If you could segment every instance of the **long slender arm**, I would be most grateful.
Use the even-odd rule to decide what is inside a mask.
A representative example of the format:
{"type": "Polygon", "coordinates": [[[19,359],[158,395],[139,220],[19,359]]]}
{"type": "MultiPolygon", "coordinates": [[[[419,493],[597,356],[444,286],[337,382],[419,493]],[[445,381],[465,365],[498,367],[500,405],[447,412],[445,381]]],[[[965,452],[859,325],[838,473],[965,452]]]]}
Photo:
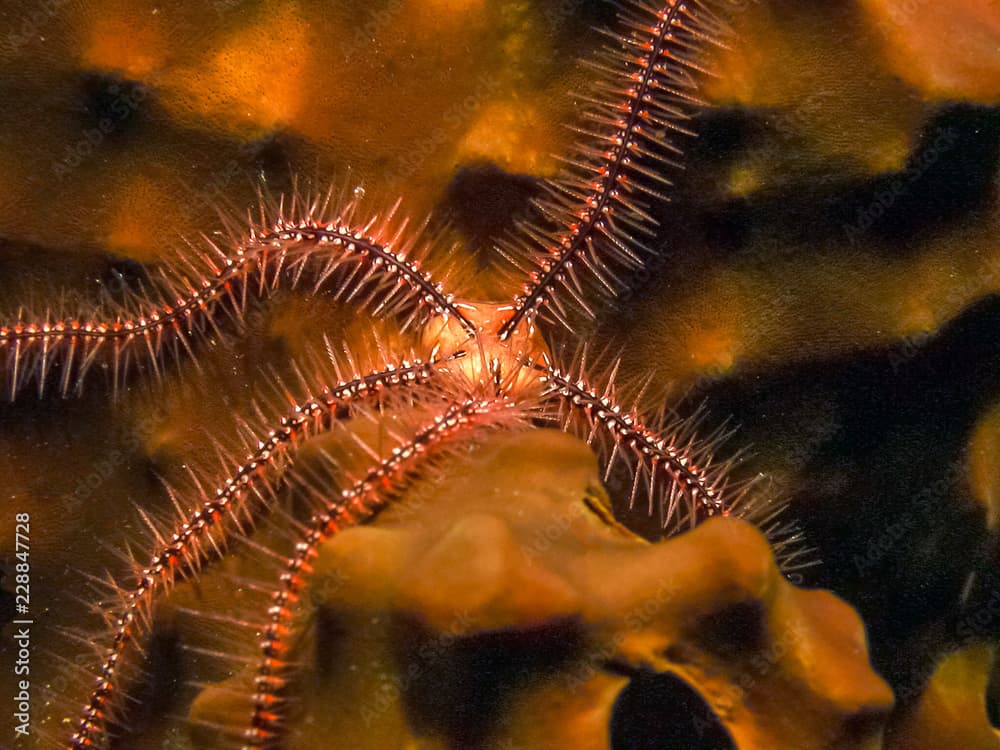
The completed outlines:
{"type": "Polygon", "coordinates": [[[498,333],[505,340],[522,325],[531,325],[538,314],[568,326],[571,306],[593,317],[588,299],[591,291],[613,296],[625,286],[617,273],[642,266],[642,256],[651,252],[643,243],[655,221],[646,204],[651,200],[665,201],[670,182],[662,173],[664,166],[675,166],[679,153],[677,136],[693,136],[689,122],[704,103],[697,98],[697,78],[706,71],[700,61],[702,50],[719,38],[721,25],[705,0],[628,0],[620,13],[623,30],[591,63],[598,77],[591,94],[577,97],[590,105],[583,115],[585,125],[577,130],[586,138],[565,161],[568,167],[566,176],[548,186],[548,195],[537,203],[543,218],[539,224],[526,226],[524,233],[533,250],[527,257],[510,241],[499,249],[527,277],[498,333]]]}
{"type": "Polygon", "coordinates": [[[733,478],[733,469],[739,460],[739,451],[716,461],[716,452],[731,434],[724,427],[705,435],[700,434],[697,417],[655,426],[621,404],[616,397],[613,375],[600,390],[577,373],[569,373],[547,364],[533,364],[546,388],[545,397],[563,407],[557,411],[562,429],[574,431],[596,448],[606,481],[617,468],[623,466],[631,480],[630,507],[645,503],[650,514],[658,516],[663,534],[668,536],[714,515],[735,515],[759,527],[771,544],[779,567],[793,583],[803,583],[803,570],[819,564],[815,549],[809,545],[798,523],[786,517],[787,503],[780,493],[760,492],[761,475],[740,479],[733,478]]]}
{"type": "Polygon", "coordinates": [[[410,321],[424,313],[456,319],[470,335],[476,330],[443,287],[419,264],[424,250],[417,237],[406,238],[406,222],[394,221],[395,206],[385,216],[364,222],[354,220],[355,204],[349,203],[342,211],[330,213],[327,201],[293,199],[287,212],[283,203],[273,206],[247,228],[231,230],[232,240],[224,250],[209,239],[209,249],[194,260],[179,254],[152,288],[126,306],[89,319],[44,314],[36,318],[20,313],[16,321],[0,326],[0,388],[12,401],[33,381],[40,397],[53,386],[64,396],[81,392],[88,373],[105,367],[110,373],[116,392],[127,373],[143,360],[158,375],[171,351],[175,359],[193,357],[198,338],[217,329],[225,317],[241,321],[250,299],[265,300],[277,287],[299,287],[311,282],[312,291],[330,293],[341,299],[362,301],[375,315],[398,314],[410,321]]]}
{"type": "Polygon", "coordinates": [[[638,414],[616,402],[612,384],[600,391],[581,377],[548,365],[536,365],[546,386],[548,398],[558,400],[564,407],[563,427],[580,424],[572,418],[583,416],[584,435],[592,442],[599,441],[606,478],[618,463],[626,465],[633,481],[630,502],[633,506],[641,496],[645,497],[650,513],[658,512],[664,529],[674,530],[715,514],[729,515],[748,488],[730,479],[732,461],[714,462],[714,452],[723,436],[719,434],[699,439],[682,422],[666,430],[658,430],[644,423],[638,414]]]}
{"type": "Polygon", "coordinates": [[[98,745],[106,735],[108,717],[114,701],[122,694],[119,679],[127,647],[141,637],[149,607],[156,592],[192,574],[218,557],[220,549],[245,533],[245,527],[267,511],[266,503],[258,499],[267,496],[262,490],[272,478],[284,471],[297,444],[309,437],[328,431],[360,401],[370,401],[384,392],[429,382],[439,369],[434,362],[402,362],[362,376],[352,378],[325,389],[317,396],[299,404],[259,441],[257,448],[235,472],[219,484],[212,495],[204,498],[199,506],[168,535],[139,572],[135,586],[124,595],[120,612],[113,624],[111,644],[96,674],[96,686],[89,696],[66,747],[70,750],[84,750],[98,745]]]}
{"type": "Polygon", "coordinates": [[[247,750],[273,750],[281,745],[284,722],[283,716],[287,639],[297,603],[311,571],[310,564],[322,543],[342,530],[371,520],[396,497],[401,479],[421,469],[434,453],[457,437],[466,438],[474,431],[498,422],[503,415],[511,411],[511,403],[501,397],[494,399],[471,398],[453,405],[415,433],[412,438],[396,447],[389,456],[371,466],[359,481],[326,501],[326,507],[312,518],[287,562],[271,596],[271,603],[260,641],[261,656],[255,674],[255,691],[249,725],[241,734],[247,750]]]}

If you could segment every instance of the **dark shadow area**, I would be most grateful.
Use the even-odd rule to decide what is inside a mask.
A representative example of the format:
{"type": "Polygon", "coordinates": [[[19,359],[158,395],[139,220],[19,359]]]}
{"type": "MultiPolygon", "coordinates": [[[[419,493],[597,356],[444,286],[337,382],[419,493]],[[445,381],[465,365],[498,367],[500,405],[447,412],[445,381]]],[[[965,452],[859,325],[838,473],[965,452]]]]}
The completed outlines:
{"type": "MultiPolygon", "coordinates": [[[[77,120],[79,124],[81,141],[85,141],[95,149],[103,143],[120,145],[132,140],[140,140],[151,122],[147,112],[153,104],[154,90],[150,85],[141,82],[124,79],[117,75],[88,72],[81,74],[79,100],[77,104],[77,120]]],[[[77,150],[84,151],[88,148],[82,142],[77,144],[77,150]]]]}
{"type": "Polygon", "coordinates": [[[640,673],[621,693],[615,707],[611,724],[611,750],[736,750],[736,746],[728,732],[700,695],[681,680],[671,675],[640,673]]]}
{"type": "Polygon", "coordinates": [[[564,621],[529,630],[490,633],[470,637],[432,634],[413,621],[400,619],[396,624],[398,631],[396,660],[399,674],[405,676],[405,682],[399,686],[410,724],[416,732],[434,734],[449,738],[449,746],[471,748],[479,747],[495,730],[503,715],[509,695],[514,695],[529,682],[541,679],[561,667],[572,666],[572,660],[582,654],[582,632],[576,622],[564,621]]]}
{"type": "Polygon", "coordinates": [[[875,178],[853,202],[849,196],[844,202],[848,218],[857,221],[858,211],[870,213],[871,225],[862,235],[869,234],[872,241],[891,249],[894,255],[903,255],[918,244],[914,241],[939,229],[967,220],[970,213],[988,209],[995,196],[1000,159],[1000,109],[962,104],[944,109],[927,123],[915,149],[901,173],[875,178]]]}
{"type": "Polygon", "coordinates": [[[190,690],[184,685],[183,656],[179,639],[176,633],[155,630],[145,651],[147,658],[142,675],[135,685],[129,687],[129,700],[126,704],[118,726],[113,725],[109,732],[111,737],[110,750],[126,750],[134,745],[133,737],[140,736],[153,724],[177,710],[190,690]]]}
{"type": "Polygon", "coordinates": [[[901,646],[917,633],[939,632],[938,644],[947,640],[946,613],[958,611],[971,572],[988,570],[994,544],[987,532],[983,506],[973,498],[966,480],[966,449],[975,422],[1000,396],[1000,294],[975,302],[929,340],[867,350],[824,361],[789,365],[765,372],[745,372],[706,385],[679,407],[689,409],[707,399],[713,424],[728,416],[741,426],[740,444],[763,445],[781,438],[780,420],[808,421],[816,404],[825,404],[830,426],[803,457],[798,486],[790,488],[790,515],[801,523],[824,563],[811,574],[809,583],[833,589],[859,609],[869,629],[873,659],[879,671],[895,685],[910,684],[939,653],[925,644],[909,652],[901,646]]]}
{"type": "Polygon", "coordinates": [[[711,652],[726,660],[736,660],[748,653],[756,653],[764,651],[767,647],[767,612],[762,601],[753,600],[734,604],[700,619],[693,631],[696,635],[698,642],[711,652]]]}
{"type": "Polygon", "coordinates": [[[905,166],[897,172],[868,176],[850,176],[850,165],[831,163],[826,171],[803,171],[804,167],[791,169],[792,178],[759,189],[747,197],[731,197],[720,191],[728,184],[726,173],[748,153],[760,153],[762,158],[773,151],[793,161],[796,148],[805,148],[795,133],[781,133],[765,114],[735,108],[706,113],[699,117],[699,138],[686,146],[686,174],[674,192],[676,210],[695,226],[715,256],[748,253],[773,244],[789,252],[798,248],[849,244],[868,252],[895,257],[911,254],[920,244],[916,240],[968,220],[970,215],[988,208],[995,195],[1000,161],[1000,109],[962,104],[943,108],[926,124],[905,166]]]}
{"type": "Polygon", "coordinates": [[[462,235],[479,268],[490,268],[502,259],[495,257],[494,241],[509,234],[519,223],[529,220],[537,221],[540,214],[532,207],[531,200],[541,194],[538,180],[530,176],[508,173],[491,163],[467,165],[458,170],[449,183],[434,215],[439,224],[454,226],[462,235]]]}

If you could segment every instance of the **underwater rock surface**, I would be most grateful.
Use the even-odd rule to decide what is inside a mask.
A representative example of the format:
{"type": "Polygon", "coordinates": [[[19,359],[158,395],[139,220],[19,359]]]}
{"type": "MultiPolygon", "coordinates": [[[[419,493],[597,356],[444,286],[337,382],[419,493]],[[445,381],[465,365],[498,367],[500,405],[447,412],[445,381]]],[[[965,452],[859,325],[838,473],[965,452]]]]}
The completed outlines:
{"type": "MultiPolygon", "coordinates": [[[[803,583],[827,587],[865,616],[875,669],[896,693],[886,747],[993,747],[985,718],[1000,724],[1000,678],[950,652],[1000,638],[1000,618],[984,615],[1000,589],[1000,408],[995,390],[996,296],[1000,289],[1000,89],[997,66],[1000,8],[996,2],[762,0],[734,4],[734,37],[720,59],[669,206],[656,210],[658,259],[599,324],[593,345],[622,352],[626,376],[676,384],[670,405],[685,413],[706,402],[708,428],[731,417],[754,456],[740,470],[769,476],[825,562],[803,583]]],[[[403,211],[475,249],[466,276],[485,297],[503,286],[491,242],[519,220],[576,135],[565,131],[590,72],[582,65],[614,20],[610,5],[596,0],[349,0],[185,0],[157,5],[118,0],[30,4],[0,0],[0,310],[43,309],[61,294],[83,308],[137,291],[168,249],[219,229],[216,209],[242,214],[261,175],[278,192],[298,175],[355,182],[375,196],[404,196],[403,211]]],[[[512,541],[532,538],[511,507],[486,508],[455,498],[457,528],[422,537],[407,518],[343,534],[323,552],[335,590],[341,563],[357,584],[318,597],[313,628],[302,640],[304,707],[319,724],[295,724],[301,748],[327,741],[324,727],[360,742],[376,728],[390,741],[456,742],[465,734],[523,745],[640,748],[694,731],[689,716],[703,717],[706,746],[787,747],[878,747],[889,698],[866,658],[860,626],[840,599],[792,588],[777,579],[754,532],[721,521],[654,549],[575,510],[565,535],[527,562],[512,541]],[[626,618],[651,585],[643,569],[630,578],[604,566],[586,577],[567,562],[590,545],[632,559],[683,566],[707,554],[726,571],[684,580],[696,611],[729,626],[705,643],[666,606],[634,634],[626,618]],[[448,724],[449,712],[471,693],[480,658],[494,691],[448,724]],[[446,654],[404,693],[389,675],[440,650],[446,654]],[[450,597],[468,598],[481,619],[454,628],[450,597]],[[725,611],[742,585],[764,609],[725,611]],[[806,643],[830,655],[823,670],[804,670],[806,643]],[[798,621],[810,636],[771,660],[798,621]],[[573,663],[596,671],[566,696],[573,663]],[[361,711],[372,700],[387,707],[366,723],[361,711]],[[670,661],[662,650],[678,643],[688,649],[670,661]]],[[[129,573],[122,551],[147,537],[141,510],[156,518],[174,512],[161,480],[175,483],[212,452],[211,432],[272,387],[262,365],[292,379],[289,363],[330,338],[354,340],[361,326],[349,308],[292,293],[249,315],[247,341],[215,341],[198,355],[206,375],[168,373],[161,392],[128,391],[113,404],[98,387],[79,401],[0,405],[0,474],[5,492],[0,524],[1,697],[15,692],[11,663],[14,513],[32,514],[33,587],[40,606],[33,683],[60,693],[92,655],[66,632],[92,634],[104,619],[79,603],[92,578],[129,573]]],[[[241,612],[244,593],[208,577],[159,611],[148,711],[120,747],[179,750],[213,746],[204,726],[190,736],[182,716],[229,719],[222,689],[190,685],[179,643],[225,648],[189,626],[174,606],[241,612]]],[[[204,655],[211,683],[242,684],[204,655]]],[[[552,438],[552,461],[581,450],[552,438]]],[[[535,484],[561,488],[562,475],[535,484]]],[[[580,494],[560,500],[579,511],[580,494]]],[[[0,744],[11,735],[3,714],[0,744]]]]}
{"type": "MultiPolygon", "coordinates": [[[[403,506],[385,511],[376,526],[348,529],[324,545],[312,568],[310,629],[294,650],[303,667],[294,680],[297,707],[288,748],[313,748],[332,736],[349,748],[612,748],[612,717],[631,676],[674,675],[701,697],[713,713],[662,720],[679,731],[670,745],[681,747],[681,736],[730,736],[740,750],[782,747],[816,750],[876,747],[894,698],[889,688],[869,667],[863,626],[850,607],[826,592],[798,590],[784,580],[762,535],[743,521],[716,518],[680,538],[652,545],[607,521],[608,507],[592,453],[584,443],[552,430],[492,437],[439,486],[416,486],[403,506]]],[[[194,721],[223,726],[243,720],[247,705],[237,697],[250,678],[242,674],[198,696],[192,709],[194,721]]],[[[204,729],[195,747],[216,748],[220,739],[204,729]]]]}

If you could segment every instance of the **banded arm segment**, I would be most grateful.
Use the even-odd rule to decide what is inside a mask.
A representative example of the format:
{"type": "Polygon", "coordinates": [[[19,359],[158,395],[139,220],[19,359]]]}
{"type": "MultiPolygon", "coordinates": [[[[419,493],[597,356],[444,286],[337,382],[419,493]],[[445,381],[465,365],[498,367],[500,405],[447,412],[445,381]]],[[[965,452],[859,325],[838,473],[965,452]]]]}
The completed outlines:
{"type": "Polygon", "coordinates": [[[343,381],[322,390],[319,395],[299,404],[259,441],[257,449],[188,516],[163,538],[161,544],[138,573],[136,585],[123,593],[120,610],[112,625],[111,644],[95,676],[96,683],[75,723],[75,730],[66,745],[67,750],[85,750],[103,745],[107,738],[108,720],[120,706],[123,694],[119,682],[129,644],[137,642],[148,628],[149,610],[156,593],[189,576],[220,557],[225,546],[246,533],[246,529],[267,512],[268,487],[271,479],[285,472],[297,445],[308,438],[328,431],[360,402],[370,402],[386,392],[427,383],[438,373],[438,363],[417,361],[401,363],[343,381]]]}
{"type": "Polygon", "coordinates": [[[372,465],[356,483],[327,499],[324,508],[311,519],[283,570],[272,594],[266,622],[261,628],[260,657],[255,673],[253,703],[249,726],[242,731],[240,738],[247,750],[275,750],[282,745],[283,736],[288,643],[297,604],[311,572],[310,562],[317,556],[320,545],[344,529],[371,521],[379,512],[396,500],[407,479],[419,473],[435,455],[457,440],[465,440],[478,430],[500,426],[516,412],[504,397],[491,399],[470,398],[452,405],[391,451],[387,457],[372,465]]]}
{"type": "Polygon", "coordinates": [[[620,14],[622,30],[590,63],[597,77],[592,93],[577,95],[586,105],[582,126],[576,129],[583,137],[573,154],[563,160],[567,166],[565,175],[547,186],[547,195],[535,203],[542,217],[539,223],[522,227],[532,249],[527,255],[509,240],[499,250],[526,278],[508,313],[498,333],[504,340],[524,325],[532,325],[538,315],[570,328],[573,308],[593,318],[594,312],[589,301],[594,293],[608,298],[625,288],[620,275],[640,267],[652,250],[645,244],[656,222],[649,209],[650,200],[665,201],[671,182],[664,175],[665,167],[678,167],[679,138],[694,136],[689,122],[705,104],[697,97],[699,77],[707,72],[702,59],[706,47],[719,43],[724,27],[705,0],[625,1],[620,14]]]}
{"type": "Polygon", "coordinates": [[[0,389],[12,401],[33,382],[40,398],[54,386],[63,397],[81,393],[88,374],[97,369],[108,370],[116,394],[127,374],[141,364],[159,376],[169,359],[194,358],[198,339],[219,331],[226,318],[241,324],[250,301],[264,301],[278,288],[305,288],[346,301],[358,301],[374,315],[401,315],[405,327],[425,314],[455,319],[471,337],[477,330],[443,286],[421,267],[428,248],[418,235],[407,237],[407,222],[394,219],[398,203],[384,215],[362,223],[353,218],[358,209],[351,203],[332,215],[325,202],[294,199],[287,212],[283,203],[273,207],[273,219],[266,210],[248,229],[231,227],[225,249],[206,237],[208,248],[194,256],[177,254],[161,270],[160,277],[139,293],[131,293],[129,302],[85,316],[58,315],[50,311],[36,317],[21,310],[13,322],[0,326],[0,389]]]}
{"type": "Polygon", "coordinates": [[[723,429],[703,438],[695,437],[695,425],[680,420],[664,429],[656,429],[643,421],[636,411],[624,407],[616,401],[612,384],[600,390],[578,375],[565,372],[552,365],[535,365],[546,388],[546,397],[560,402],[563,429],[573,429],[598,447],[607,478],[618,464],[625,464],[632,482],[629,506],[644,498],[651,514],[658,513],[662,527],[668,532],[695,525],[700,519],[717,514],[730,515],[749,488],[749,483],[732,481],[730,474],[736,458],[715,462],[715,451],[728,435],[723,429]]]}

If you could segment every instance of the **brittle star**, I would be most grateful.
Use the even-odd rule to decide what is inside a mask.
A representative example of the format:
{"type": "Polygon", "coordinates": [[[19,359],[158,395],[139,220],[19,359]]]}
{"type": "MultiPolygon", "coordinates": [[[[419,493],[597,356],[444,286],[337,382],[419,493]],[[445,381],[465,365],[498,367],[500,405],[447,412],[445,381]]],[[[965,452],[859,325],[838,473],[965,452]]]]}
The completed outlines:
{"type": "MultiPolygon", "coordinates": [[[[105,745],[123,710],[122,672],[130,658],[139,660],[155,595],[218,559],[268,511],[271,483],[288,475],[297,447],[352,415],[400,392],[416,393],[438,413],[328,501],[300,529],[295,551],[272,586],[271,605],[262,621],[255,685],[244,726],[233,733],[247,749],[259,750],[280,745],[284,724],[287,643],[296,604],[319,546],[340,529],[372,520],[435,455],[481,431],[523,423],[577,430],[598,448],[606,480],[614,470],[626,469],[631,481],[630,504],[644,503],[670,534],[715,514],[749,514],[741,503],[751,483],[731,479],[732,462],[712,459],[722,435],[696,437],[690,424],[650,421],[619,401],[614,372],[597,382],[582,360],[561,368],[541,337],[541,326],[560,325],[572,330],[575,315],[593,315],[596,302],[626,288],[620,277],[636,270],[653,251],[644,244],[654,222],[646,204],[663,200],[670,183],[661,173],[680,153],[675,140],[691,135],[690,120],[704,104],[697,95],[703,49],[719,43],[725,26],[704,0],[629,0],[618,14],[622,29],[591,63],[598,77],[579,131],[586,140],[566,161],[568,174],[547,186],[547,196],[537,204],[541,218],[499,249],[526,276],[519,292],[506,304],[476,303],[459,298],[423,268],[428,248],[392,210],[380,218],[358,221],[359,200],[343,202],[337,191],[273,200],[262,195],[260,215],[241,228],[231,226],[229,244],[212,243],[197,263],[183,256],[131,307],[84,319],[21,315],[16,323],[0,328],[6,392],[15,400],[34,382],[39,397],[56,388],[63,396],[80,393],[96,368],[110,373],[115,394],[134,369],[151,370],[158,378],[169,359],[193,358],[200,334],[219,330],[224,315],[239,323],[251,300],[263,300],[278,287],[297,287],[310,280],[312,292],[361,303],[374,316],[401,320],[402,330],[422,329],[423,355],[386,362],[365,373],[336,371],[336,382],[321,385],[258,438],[255,449],[172,526],[157,534],[156,548],[137,569],[135,584],[123,588],[94,685],[63,746],[75,750],[105,745]]],[[[796,565],[795,534],[777,539],[779,558],[796,565]]]]}

